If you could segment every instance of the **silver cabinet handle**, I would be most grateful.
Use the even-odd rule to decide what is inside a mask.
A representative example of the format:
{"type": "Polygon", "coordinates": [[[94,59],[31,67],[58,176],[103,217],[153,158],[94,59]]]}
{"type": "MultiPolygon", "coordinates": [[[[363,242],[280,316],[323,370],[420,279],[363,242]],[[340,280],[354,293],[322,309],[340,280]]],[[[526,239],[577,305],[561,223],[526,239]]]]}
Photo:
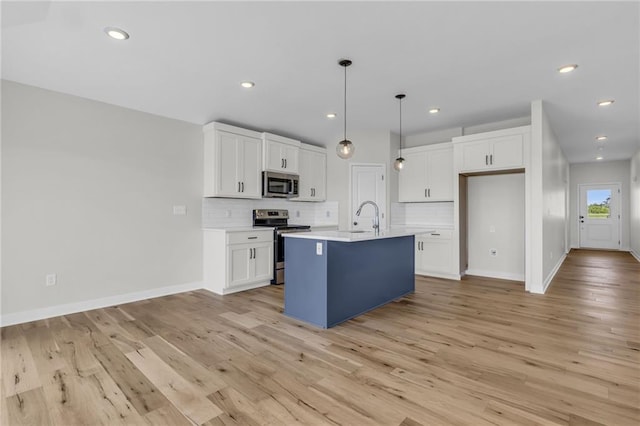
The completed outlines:
{"type": "Polygon", "coordinates": [[[244,182],[241,182],[241,192],[244,192],[244,182]]]}
{"type": "Polygon", "coordinates": [[[238,183],[238,188],[237,192],[241,192],[240,189],[241,189],[241,185],[239,181],[238,183]]]}
{"type": "Polygon", "coordinates": [[[427,191],[426,187],[424,191],[425,195],[424,194],[425,198],[429,197],[427,195],[427,191]]]}
{"type": "Polygon", "coordinates": [[[256,239],[259,237],[255,236],[249,236],[251,237],[246,237],[251,240],[252,239],[256,239]]]}
{"type": "Polygon", "coordinates": [[[493,162],[493,156],[491,153],[490,158],[490,163],[492,166],[493,162]]]}
{"type": "Polygon", "coordinates": [[[432,233],[430,235],[435,236],[439,236],[442,234],[436,233],[432,233]]]}
{"type": "Polygon", "coordinates": [[[428,190],[428,196],[430,199],[430,187],[428,190]]]}
{"type": "Polygon", "coordinates": [[[287,159],[284,159],[284,167],[287,168],[287,159]]]}
{"type": "Polygon", "coordinates": [[[250,248],[249,251],[249,259],[250,259],[254,258],[251,256],[253,256],[253,252],[252,250],[254,249],[250,248]]]}
{"type": "Polygon", "coordinates": [[[488,155],[485,155],[485,165],[488,165],[488,155]]]}

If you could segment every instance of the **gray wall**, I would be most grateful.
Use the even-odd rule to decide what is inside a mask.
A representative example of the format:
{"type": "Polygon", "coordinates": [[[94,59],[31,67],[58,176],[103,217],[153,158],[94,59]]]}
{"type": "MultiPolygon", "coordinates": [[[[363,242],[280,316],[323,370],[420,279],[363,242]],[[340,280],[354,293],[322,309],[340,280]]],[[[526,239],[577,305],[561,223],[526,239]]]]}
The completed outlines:
{"type": "Polygon", "coordinates": [[[629,189],[630,179],[630,160],[618,160],[620,161],[598,162],[570,164],[570,215],[571,247],[579,247],[580,243],[578,216],[578,185],[583,184],[612,183],[621,183],[621,220],[620,239],[621,243],[620,248],[623,250],[629,250],[630,238],[630,193],[629,189]]]}
{"type": "Polygon", "coordinates": [[[3,80],[2,96],[2,314],[12,314],[177,285],[202,281],[201,252],[202,135],[200,126],[3,80]],[[45,287],[45,274],[57,273],[58,285],[45,287]],[[186,205],[188,215],[174,217],[172,205],[186,205]]]}

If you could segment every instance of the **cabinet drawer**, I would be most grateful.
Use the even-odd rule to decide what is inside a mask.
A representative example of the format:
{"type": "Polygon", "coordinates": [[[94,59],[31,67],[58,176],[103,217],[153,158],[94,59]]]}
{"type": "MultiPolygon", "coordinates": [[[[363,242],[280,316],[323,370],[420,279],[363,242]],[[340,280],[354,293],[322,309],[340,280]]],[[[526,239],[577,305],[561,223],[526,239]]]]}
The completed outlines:
{"type": "Polygon", "coordinates": [[[434,231],[430,233],[422,234],[419,236],[426,240],[450,240],[452,237],[452,230],[434,230],[434,231]]]}
{"type": "Polygon", "coordinates": [[[273,230],[260,230],[256,231],[247,231],[229,232],[227,235],[227,244],[238,244],[262,242],[268,242],[273,241],[273,230]]]}

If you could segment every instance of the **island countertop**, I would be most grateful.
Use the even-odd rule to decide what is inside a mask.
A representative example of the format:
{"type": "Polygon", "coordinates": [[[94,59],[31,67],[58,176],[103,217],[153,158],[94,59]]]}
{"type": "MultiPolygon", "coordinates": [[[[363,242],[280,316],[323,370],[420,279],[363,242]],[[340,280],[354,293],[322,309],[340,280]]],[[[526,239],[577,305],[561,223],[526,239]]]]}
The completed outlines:
{"type": "Polygon", "coordinates": [[[393,238],[430,233],[434,229],[406,227],[408,228],[394,228],[383,230],[377,235],[372,231],[325,231],[299,232],[282,234],[287,238],[295,238],[321,240],[327,241],[350,242],[355,242],[393,238]]]}

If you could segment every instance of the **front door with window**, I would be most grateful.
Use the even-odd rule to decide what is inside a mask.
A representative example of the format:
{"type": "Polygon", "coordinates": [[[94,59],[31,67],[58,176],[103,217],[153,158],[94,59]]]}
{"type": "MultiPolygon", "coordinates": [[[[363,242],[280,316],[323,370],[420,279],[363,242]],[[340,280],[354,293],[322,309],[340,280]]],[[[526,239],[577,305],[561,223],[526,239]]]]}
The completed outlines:
{"type": "Polygon", "coordinates": [[[579,185],[579,217],[580,247],[586,248],[605,249],[620,249],[620,184],[615,184],[579,185]]]}

